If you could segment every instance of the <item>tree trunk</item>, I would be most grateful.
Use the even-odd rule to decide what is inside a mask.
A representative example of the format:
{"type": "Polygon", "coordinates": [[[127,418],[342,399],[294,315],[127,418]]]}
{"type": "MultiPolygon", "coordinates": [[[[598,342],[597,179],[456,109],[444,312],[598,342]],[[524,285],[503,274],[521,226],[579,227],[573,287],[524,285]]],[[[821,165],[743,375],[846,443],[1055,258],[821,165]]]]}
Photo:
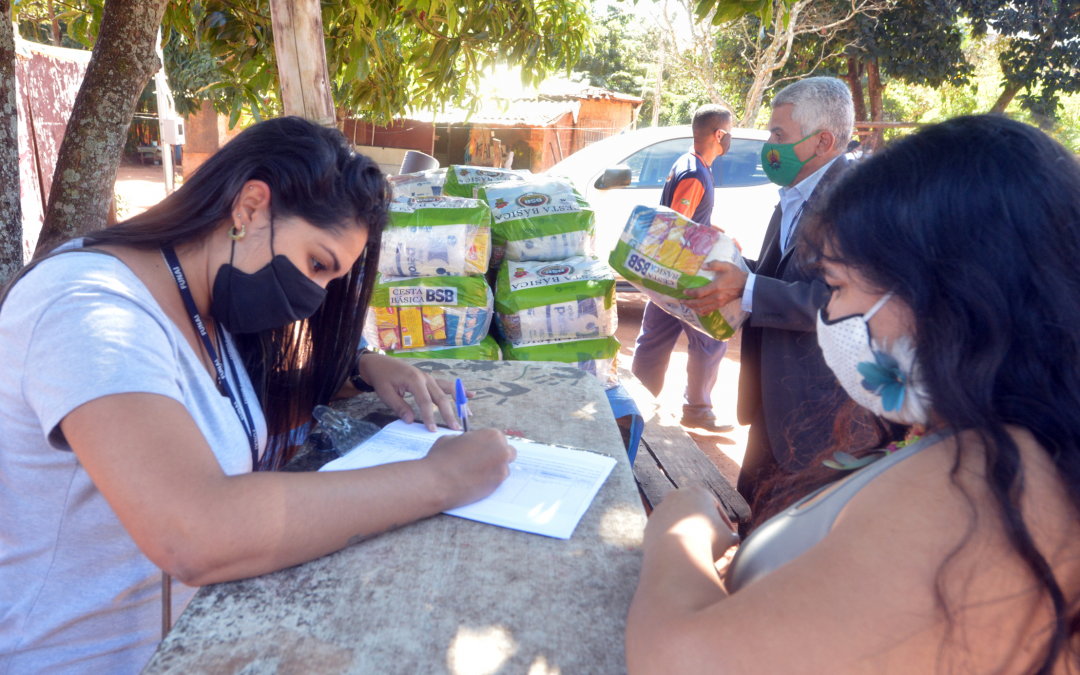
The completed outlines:
{"type": "MultiPolygon", "coordinates": [[[[868,82],[871,121],[876,122],[883,122],[883,106],[882,97],[883,87],[881,82],[878,62],[876,58],[869,58],[866,63],[868,82]]],[[[880,150],[884,144],[884,130],[880,128],[875,128],[870,138],[870,146],[873,151],[880,150]]]]}
{"type": "Polygon", "coordinates": [[[858,58],[853,56],[848,58],[847,62],[848,70],[846,77],[852,96],[854,105],[856,121],[869,121],[867,111],[864,92],[861,81],[862,70],[858,58]]]}
{"type": "Polygon", "coordinates": [[[18,120],[15,73],[15,36],[10,16],[11,0],[0,0],[0,286],[12,277],[23,265],[23,241],[18,148],[18,120]]]}
{"type": "Polygon", "coordinates": [[[44,223],[34,257],[39,257],[63,241],[104,227],[112,200],[115,179],[137,100],[159,63],[155,53],[156,37],[168,0],[106,0],[100,30],[84,80],[76,99],[59,152],[44,223]]]}
{"type": "Polygon", "coordinates": [[[58,47],[62,46],[62,40],[60,28],[58,21],[55,16],[53,0],[48,0],[47,5],[51,29],[51,39],[54,45],[58,47]]]}
{"type": "Polygon", "coordinates": [[[335,111],[326,58],[321,6],[319,0],[271,0],[270,4],[275,53],[277,61],[283,107],[286,115],[296,115],[328,127],[336,126],[335,111]]]}
{"type": "MultiPolygon", "coordinates": [[[[808,0],[800,0],[788,8],[787,22],[784,22],[779,0],[774,0],[773,35],[767,47],[756,56],[751,66],[754,80],[746,97],[744,115],[739,125],[745,128],[754,128],[766,92],[771,85],[774,73],[784,67],[790,56],[797,26],[802,9],[806,6],[808,0]]],[[[765,39],[759,35],[759,40],[765,39]]]]}
{"type": "Polygon", "coordinates": [[[1008,106],[1023,87],[1022,84],[1007,83],[1005,88],[990,110],[991,113],[996,113],[1003,114],[1008,106]]]}

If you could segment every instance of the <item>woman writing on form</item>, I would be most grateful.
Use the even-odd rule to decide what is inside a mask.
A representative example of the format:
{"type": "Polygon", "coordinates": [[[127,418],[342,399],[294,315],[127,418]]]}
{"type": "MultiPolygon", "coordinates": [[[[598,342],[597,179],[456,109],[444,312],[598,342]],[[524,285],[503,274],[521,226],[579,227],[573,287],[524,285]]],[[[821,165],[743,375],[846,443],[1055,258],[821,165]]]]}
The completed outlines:
{"type": "Polygon", "coordinates": [[[370,353],[357,358],[360,326],[373,285],[390,190],[377,165],[353,151],[339,133],[293,117],[253,125],[206,162],[183,187],[143,214],[64,246],[74,250],[49,257],[6,288],[0,299],[0,562],[0,673],[138,673],[155,649],[160,628],[160,569],[174,576],[174,612],[182,609],[198,585],[259,575],[313,559],[375,534],[483,498],[506,477],[513,452],[499,431],[486,429],[438,441],[426,459],[356,471],[302,474],[273,472],[291,458],[290,434],[307,420],[313,407],[368,384],[409,423],[414,413],[402,397],[411,392],[429,429],[437,407],[454,427],[449,383],[438,382],[403,362],[370,353]]]}

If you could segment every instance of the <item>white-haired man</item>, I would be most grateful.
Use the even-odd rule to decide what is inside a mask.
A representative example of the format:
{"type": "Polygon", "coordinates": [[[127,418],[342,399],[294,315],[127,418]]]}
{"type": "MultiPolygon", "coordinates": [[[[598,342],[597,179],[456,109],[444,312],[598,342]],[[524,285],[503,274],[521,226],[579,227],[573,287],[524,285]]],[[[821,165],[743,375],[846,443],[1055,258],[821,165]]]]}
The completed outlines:
{"type": "MultiPolygon", "coordinates": [[[[768,178],[780,186],[780,200],[769,223],[759,261],[747,261],[753,271],[750,275],[727,263],[710,263],[718,273],[713,283],[688,293],[697,299],[686,303],[703,315],[741,296],[751,319],[743,327],[738,410],[739,423],[752,425],[737,488],[752,506],[762,483],[782,470],[792,472],[806,467],[832,440],[832,423],[839,408],[847,398],[824,361],[815,336],[817,310],[829,299],[829,289],[814,270],[804,269],[792,255],[799,236],[799,222],[825,189],[854,162],[844,156],[853,132],[854,110],[849,90],[841,80],[814,76],[789,85],[774,97],[769,125],[770,137],[762,150],[762,165],[768,178]]],[[[740,524],[741,532],[747,533],[751,524],[740,524]]]]}

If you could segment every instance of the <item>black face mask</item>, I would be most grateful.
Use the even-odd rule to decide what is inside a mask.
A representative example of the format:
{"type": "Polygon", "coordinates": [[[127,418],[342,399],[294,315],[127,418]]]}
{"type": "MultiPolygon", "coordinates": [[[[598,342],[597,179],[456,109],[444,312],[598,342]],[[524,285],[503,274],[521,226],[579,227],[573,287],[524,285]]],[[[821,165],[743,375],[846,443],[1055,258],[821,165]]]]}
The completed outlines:
{"type": "Polygon", "coordinates": [[[273,255],[272,234],[271,228],[271,244],[272,260],[258,271],[249,274],[235,268],[231,263],[236,246],[233,241],[230,263],[219,268],[215,278],[212,294],[211,315],[220,325],[233,334],[255,333],[284,326],[309,317],[320,307],[326,296],[326,290],[307,277],[285,256],[273,255]]]}

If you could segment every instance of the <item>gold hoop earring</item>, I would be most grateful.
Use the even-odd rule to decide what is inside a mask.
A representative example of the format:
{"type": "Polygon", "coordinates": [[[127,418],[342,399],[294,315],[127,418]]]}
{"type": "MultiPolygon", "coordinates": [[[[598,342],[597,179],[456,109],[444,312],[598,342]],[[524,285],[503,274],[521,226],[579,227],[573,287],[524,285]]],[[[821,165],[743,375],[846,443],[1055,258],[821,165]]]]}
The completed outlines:
{"type": "Polygon", "coordinates": [[[236,230],[236,225],[234,224],[230,229],[228,234],[232,240],[237,241],[241,239],[245,235],[246,225],[241,224],[239,231],[236,230]]]}

